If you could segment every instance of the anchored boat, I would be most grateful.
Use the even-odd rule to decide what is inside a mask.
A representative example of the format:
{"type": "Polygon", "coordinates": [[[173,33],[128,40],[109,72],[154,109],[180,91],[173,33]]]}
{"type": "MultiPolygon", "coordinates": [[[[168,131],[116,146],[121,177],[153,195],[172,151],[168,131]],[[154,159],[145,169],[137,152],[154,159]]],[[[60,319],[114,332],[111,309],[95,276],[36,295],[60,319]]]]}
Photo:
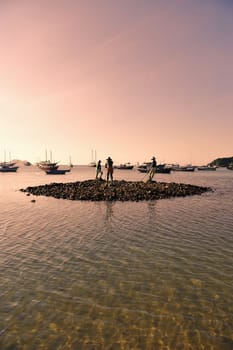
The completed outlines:
{"type": "Polygon", "coordinates": [[[49,175],[63,175],[67,173],[68,171],[69,173],[71,169],[49,169],[51,170],[46,170],[46,174],[49,175]]]}
{"type": "Polygon", "coordinates": [[[2,162],[0,165],[0,172],[6,173],[7,172],[15,172],[17,171],[19,167],[18,166],[14,166],[15,163],[10,163],[2,162]]]}
{"type": "Polygon", "coordinates": [[[214,166],[200,166],[196,168],[200,171],[216,171],[216,168],[218,167],[214,166]]]}
{"type": "Polygon", "coordinates": [[[42,161],[37,164],[40,169],[44,171],[48,175],[63,175],[67,173],[68,172],[70,172],[71,168],[71,167],[68,169],[59,169],[59,167],[58,162],[53,162],[52,159],[52,152],[50,152],[50,160],[47,160],[47,150],[46,153],[46,160],[44,161],[42,161]]]}
{"type": "MultiPolygon", "coordinates": [[[[11,161],[10,159],[10,161],[6,161],[6,151],[4,151],[4,161],[0,163],[0,172],[5,172],[3,173],[10,172],[15,172],[17,171],[19,167],[15,165],[16,163],[11,161]]],[[[11,158],[9,152],[9,159],[11,158]]]]}
{"type": "Polygon", "coordinates": [[[175,171],[192,172],[194,172],[195,168],[195,166],[191,166],[192,165],[188,166],[178,166],[172,167],[172,170],[175,171]]]}
{"type": "MultiPolygon", "coordinates": [[[[156,173],[170,174],[172,169],[173,168],[169,167],[165,164],[160,164],[156,166],[155,174],[156,173]]],[[[145,162],[138,166],[137,170],[143,173],[149,173],[151,164],[150,162],[145,162]]]]}
{"type": "Polygon", "coordinates": [[[126,163],[114,166],[114,168],[122,170],[132,170],[134,167],[134,165],[130,164],[130,162],[126,163]]]}

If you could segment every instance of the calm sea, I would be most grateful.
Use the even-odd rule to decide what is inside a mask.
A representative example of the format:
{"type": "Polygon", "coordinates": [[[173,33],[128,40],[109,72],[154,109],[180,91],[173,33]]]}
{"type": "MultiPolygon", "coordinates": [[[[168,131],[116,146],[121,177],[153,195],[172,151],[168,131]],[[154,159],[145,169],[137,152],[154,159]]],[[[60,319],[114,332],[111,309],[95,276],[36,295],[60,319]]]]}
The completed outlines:
{"type": "MultiPolygon", "coordinates": [[[[62,200],[46,197],[31,197],[18,190],[28,186],[56,182],[69,182],[95,178],[95,168],[74,167],[70,174],[49,177],[35,167],[20,168],[16,174],[0,174],[0,247],[0,350],[106,349],[137,350],[177,349],[232,350],[233,344],[233,171],[218,168],[216,172],[204,172],[163,174],[155,176],[158,181],[182,182],[213,187],[214,192],[192,197],[167,199],[147,202],[86,202],[62,200]],[[32,198],[36,199],[35,203],[31,202],[32,198]]],[[[135,170],[115,170],[115,179],[142,180],[146,177],[135,170]]]]}

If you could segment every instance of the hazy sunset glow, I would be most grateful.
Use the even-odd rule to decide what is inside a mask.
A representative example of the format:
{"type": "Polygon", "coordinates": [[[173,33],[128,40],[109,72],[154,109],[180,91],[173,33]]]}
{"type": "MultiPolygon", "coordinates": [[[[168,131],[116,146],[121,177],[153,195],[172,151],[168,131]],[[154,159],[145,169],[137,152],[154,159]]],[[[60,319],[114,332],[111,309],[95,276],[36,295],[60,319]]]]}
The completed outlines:
{"type": "Polygon", "coordinates": [[[96,149],[98,158],[103,160],[109,155],[117,162],[142,162],[155,155],[159,162],[171,162],[205,164],[217,157],[232,156],[233,150],[233,97],[233,20],[233,7],[231,1],[199,0],[53,0],[28,0],[8,1],[0,1],[0,123],[0,161],[5,150],[10,151],[13,158],[24,159],[34,162],[45,159],[45,149],[52,150],[57,161],[68,162],[70,155],[74,164],[84,164],[91,161],[91,150],[96,149]]]}

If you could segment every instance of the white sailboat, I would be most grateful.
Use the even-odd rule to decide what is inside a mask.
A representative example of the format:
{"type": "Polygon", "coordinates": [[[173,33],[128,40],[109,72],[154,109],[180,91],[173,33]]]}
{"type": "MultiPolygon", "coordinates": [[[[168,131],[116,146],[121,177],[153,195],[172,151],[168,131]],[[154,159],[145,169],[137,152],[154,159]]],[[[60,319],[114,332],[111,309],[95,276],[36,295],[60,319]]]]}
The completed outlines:
{"type": "Polygon", "coordinates": [[[90,161],[89,166],[94,167],[96,167],[97,161],[97,154],[96,149],[94,152],[92,149],[91,154],[91,163],[90,161]]]}
{"type": "Polygon", "coordinates": [[[73,164],[71,160],[71,155],[69,158],[69,163],[71,169],[73,166],[73,164]]]}
{"type": "Polygon", "coordinates": [[[37,164],[39,168],[45,171],[50,170],[54,170],[58,169],[58,165],[57,163],[59,162],[53,162],[52,159],[52,151],[50,151],[50,158],[48,161],[47,154],[47,149],[45,152],[45,161],[42,161],[38,163],[37,164]]]}

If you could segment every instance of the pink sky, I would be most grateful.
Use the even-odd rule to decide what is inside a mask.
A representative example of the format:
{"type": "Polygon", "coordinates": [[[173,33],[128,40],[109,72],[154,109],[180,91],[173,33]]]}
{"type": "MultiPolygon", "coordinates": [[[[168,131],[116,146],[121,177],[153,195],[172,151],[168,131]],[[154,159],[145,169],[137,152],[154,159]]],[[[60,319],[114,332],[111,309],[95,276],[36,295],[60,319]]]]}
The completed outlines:
{"type": "Polygon", "coordinates": [[[34,162],[45,158],[45,149],[52,150],[55,158],[66,163],[71,155],[74,164],[84,164],[91,161],[91,150],[96,149],[98,158],[104,160],[109,155],[117,162],[140,162],[150,159],[154,154],[159,162],[205,164],[216,158],[233,155],[233,97],[233,20],[233,7],[231,1],[199,0],[69,0],[17,0],[3,1],[0,5],[0,161],[4,154],[4,150],[10,151],[13,158],[25,159],[34,162]]]}

